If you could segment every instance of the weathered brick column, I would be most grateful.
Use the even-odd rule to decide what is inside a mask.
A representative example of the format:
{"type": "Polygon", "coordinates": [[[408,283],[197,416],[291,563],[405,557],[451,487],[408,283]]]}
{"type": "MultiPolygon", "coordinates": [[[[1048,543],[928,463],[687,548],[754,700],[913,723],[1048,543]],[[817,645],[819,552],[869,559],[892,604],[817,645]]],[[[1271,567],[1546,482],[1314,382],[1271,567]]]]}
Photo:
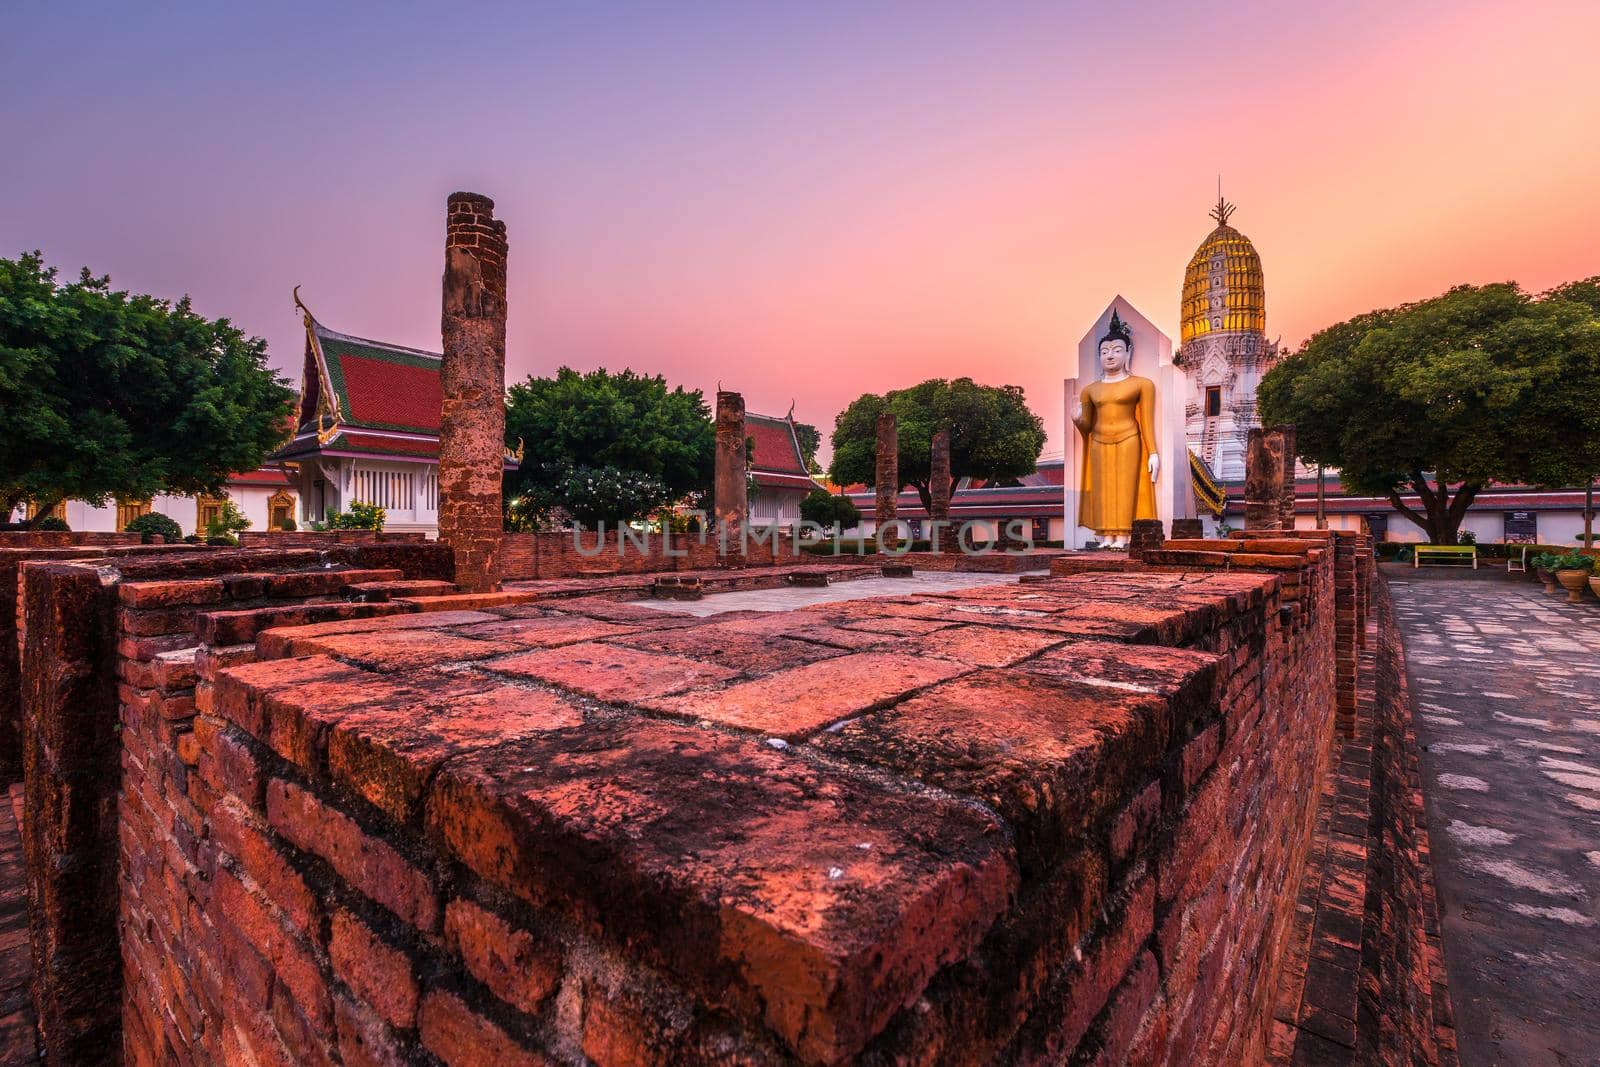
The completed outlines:
{"type": "Polygon", "coordinates": [[[1281,430],[1255,427],[1249,430],[1247,447],[1245,489],[1245,530],[1281,530],[1284,471],[1284,442],[1281,430]]]}
{"type": "Polygon", "coordinates": [[[1271,429],[1280,436],[1283,471],[1279,498],[1280,512],[1280,528],[1285,531],[1293,531],[1295,526],[1296,482],[1296,432],[1293,424],[1282,424],[1271,429]]]}
{"type": "Polygon", "coordinates": [[[1162,549],[1165,539],[1164,529],[1160,520],[1134,519],[1128,551],[1128,555],[1133,559],[1140,559],[1146,551],[1162,549]]]}
{"type": "Polygon", "coordinates": [[[883,535],[884,528],[896,519],[899,485],[897,420],[892,412],[884,411],[879,415],[876,425],[875,510],[875,521],[880,543],[891,544],[898,538],[883,535]]]}
{"type": "Polygon", "coordinates": [[[118,811],[116,793],[121,752],[118,730],[117,621],[115,594],[92,565],[75,567],[60,563],[36,563],[26,566],[20,594],[25,623],[22,651],[23,757],[27,798],[21,836],[27,863],[33,1001],[48,1063],[76,1066],[119,1062],[121,965],[117,933],[118,811]]]}
{"type": "Polygon", "coordinates": [[[442,394],[439,476],[439,533],[455,552],[456,584],[467,593],[497,589],[499,552],[502,535],[502,481],[504,466],[504,391],[507,241],[504,223],[493,218],[493,201],[478,194],[459,192],[449,196],[443,289],[441,388],[442,394]]]}
{"type": "Polygon", "coordinates": [[[714,508],[719,537],[725,537],[729,552],[737,552],[741,543],[741,533],[748,522],[746,428],[744,400],[741,393],[718,391],[716,398],[714,508]]]}
{"type": "Polygon", "coordinates": [[[1204,534],[1202,520],[1198,518],[1173,518],[1172,523],[1172,538],[1177,539],[1204,539],[1204,534]]]}
{"type": "MultiPolygon", "coordinates": [[[[932,508],[930,518],[933,523],[948,523],[953,481],[950,465],[950,443],[948,430],[940,430],[932,437],[930,461],[930,492],[932,508]]],[[[958,552],[959,531],[931,526],[930,529],[938,530],[936,550],[952,553],[958,552]]]]}
{"type": "Polygon", "coordinates": [[[948,522],[952,490],[950,447],[950,436],[948,430],[940,430],[933,435],[931,445],[930,468],[930,491],[932,510],[931,519],[948,522]]]}

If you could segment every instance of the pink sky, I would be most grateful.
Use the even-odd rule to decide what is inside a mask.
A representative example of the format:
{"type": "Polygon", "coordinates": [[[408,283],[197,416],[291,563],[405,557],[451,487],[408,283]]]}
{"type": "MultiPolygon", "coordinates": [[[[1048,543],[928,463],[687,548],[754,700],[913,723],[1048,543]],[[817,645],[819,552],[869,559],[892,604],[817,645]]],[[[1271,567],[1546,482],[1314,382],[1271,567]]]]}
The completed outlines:
{"type": "Polygon", "coordinates": [[[1208,229],[1217,173],[1265,262],[1269,332],[1290,344],[1351,313],[1434,294],[1454,283],[1514,279],[1535,290],[1600,270],[1600,6],[1592,2],[1455,3],[1049,5],[994,7],[899,5],[543,8],[309,7],[240,14],[197,7],[179,16],[50,4],[11,12],[0,48],[0,86],[15,105],[0,117],[0,255],[37,247],[68,272],[85,263],[125,287],[178,296],[269,339],[275,364],[297,376],[302,343],[288,294],[294,284],[328,327],[437,350],[444,196],[459,187],[492,195],[509,227],[512,259],[508,379],[599,365],[665,374],[672,383],[742,390],[752,411],[795,414],[825,429],[853,397],[943,375],[1022,385],[1059,448],[1065,358],[1097,313],[1118,291],[1174,336],[1183,266],[1208,229]]]}

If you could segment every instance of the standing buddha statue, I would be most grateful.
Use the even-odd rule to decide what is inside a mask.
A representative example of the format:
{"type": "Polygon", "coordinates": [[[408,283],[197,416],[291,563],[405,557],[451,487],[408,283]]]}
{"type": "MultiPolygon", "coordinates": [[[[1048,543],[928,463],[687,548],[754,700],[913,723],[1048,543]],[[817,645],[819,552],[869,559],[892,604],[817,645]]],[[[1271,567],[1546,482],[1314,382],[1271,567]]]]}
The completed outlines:
{"type": "Polygon", "coordinates": [[[1154,485],[1159,474],[1160,459],[1155,446],[1155,388],[1153,380],[1131,374],[1132,334],[1114,310],[1108,329],[1097,345],[1102,377],[1084,388],[1072,412],[1072,421],[1085,440],[1078,524],[1098,533],[1108,548],[1126,548],[1134,519],[1156,519],[1154,485]]]}

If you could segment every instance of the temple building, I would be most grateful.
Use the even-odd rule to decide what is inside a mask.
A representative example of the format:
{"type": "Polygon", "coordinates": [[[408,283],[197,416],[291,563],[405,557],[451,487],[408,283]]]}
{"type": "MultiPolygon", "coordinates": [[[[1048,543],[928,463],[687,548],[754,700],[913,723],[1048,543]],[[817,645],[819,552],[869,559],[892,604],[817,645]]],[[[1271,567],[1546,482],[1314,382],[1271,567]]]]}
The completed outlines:
{"type": "MultiPolygon", "coordinates": [[[[205,535],[209,523],[220,516],[225,502],[230,500],[250,522],[252,530],[280,529],[284,520],[297,518],[297,501],[293,486],[283,470],[270,466],[229,476],[221,495],[184,496],[160,493],[148,498],[115,498],[99,506],[77,499],[62,501],[52,509],[53,514],[67,523],[71,530],[81,532],[121,532],[135,518],[152,512],[163,514],[175,521],[185,534],[205,535]]],[[[32,506],[18,509],[13,519],[34,518],[32,506]]]]}
{"type": "Polygon", "coordinates": [[[1235,208],[1220,197],[1210,216],[1218,223],[1196,250],[1186,268],[1182,290],[1180,348],[1175,358],[1187,377],[1186,433],[1189,449],[1199,461],[1196,481],[1203,485],[1205,473],[1222,483],[1243,481],[1248,429],[1260,425],[1256,409],[1256,388],[1262,376],[1279,360],[1279,347],[1266,336],[1264,274],[1260,257],[1250,240],[1228,223],[1235,208]]]}
{"type": "MultiPolygon", "coordinates": [[[[441,355],[336,332],[319,323],[296,297],[303,314],[306,340],[296,430],[291,440],[270,457],[269,464],[283,468],[301,503],[296,518],[301,525],[320,520],[357,502],[377,504],[386,510],[386,531],[438,532],[438,464],[441,399],[440,371],[441,355]]],[[[507,454],[506,469],[515,469],[517,458],[507,454]]]]}
{"type": "MultiPolygon", "coordinates": [[[[1033,472],[1005,484],[991,484],[984,480],[967,477],[958,478],[952,488],[949,515],[951,523],[972,523],[974,541],[997,539],[1013,520],[1023,520],[1022,531],[1037,544],[1061,545],[1066,532],[1063,512],[1064,458],[1060,451],[1041,456],[1033,472]]],[[[896,516],[907,523],[912,541],[926,537],[928,515],[915,488],[903,488],[897,498],[896,516]]],[[[847,486],[845,493],[862,514],[862,536],[875,536],[876,526],[873,516],[875,493],[864,485],[847,486]]]]}
{"type": "Polygon", "coordinates": [[[821,487],[808,471],[791,413],[781,418],[746,412],[746,436],[750,443],[749,476],[753,483],[748,496],[749,515],[752,522],[790,524],[800,521],[800,502],[813,490],[821,487]]]}

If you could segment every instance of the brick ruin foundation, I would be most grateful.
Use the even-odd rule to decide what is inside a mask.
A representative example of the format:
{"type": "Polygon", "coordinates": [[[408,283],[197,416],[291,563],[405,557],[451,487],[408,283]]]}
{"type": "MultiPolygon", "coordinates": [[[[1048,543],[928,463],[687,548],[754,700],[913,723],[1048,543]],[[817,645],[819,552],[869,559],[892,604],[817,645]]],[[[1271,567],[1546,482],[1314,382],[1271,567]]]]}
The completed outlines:
{"type": "Polygon", "coordinates": [[[18,704],[0,710],[19,719],[26,802],[22,836],[28,871],[34,998],[44,1045],[52,1063],[101,1063],[121,1046],[120,1018],[107,1006],[120,1001],[124,984],[117,940],[118,882],[130,860],[146,861],[155,850],[191,848],[205,827],[166,821],[131,854],[119,857],[118,837],[136,827],[134,811],[118,801],[118,781],[137,780],[145,764],[163,768],[185,747],[194,713],[194,659],[201,644],[223,648],[250,641],[259,626],[389,614],[411,609],[401,602],[361,602],[346,597],[454,588],[437,577],[452,570],[448,551],[436,544],[371,544],[315,550],[215,551],[172,550],[74,559],[51,555],[23,562],[16,572],[21,681],[18,704]],[[139,724],[163,728],[160,752],[141,750],[139,724]]]}
{"type": "MultiPolygon", "coordinates": [[[[1054,552],[1048,576],[759,613],[681,616],[626,602],[662,584],[673,596],[830,577],[826,565],[715,556],[717,544],[593,557],[565,535],[486,538],[475,474],[441,480],[467,494],[450,545],[368,538],[251,550],[32,543],[0,558],[0,591],[17,603],[0,668],[0,733],[22,774],[32,998],[50,1064],[828,1064],[1396,1062],[1449,1062],[1448,997],[1443,992],[1399,643],[1361,534],[1282,530],[1282,477],[1294,445],[1278,430],[1254,441],[1253,529],[1230,539],[1165,539],[1157,522],[1142,525],[1127,556],[1054,552]],[[539,580],[497,589],[510,570],[539,580]]],[[[916,553],[917,565],[1011,567],[1019,557],[916,553]]],[[[878,423],[878,462],[894,465],[893,415],[878,423]]],[[[743,414],[737,394],[718,394],[718,431],[743,414]]],[[[717,508],[744,516],[731,487],[717,508]]]]}
{"type": "Polygon", "coordinates": [[[1397,641],[1380,599],[1368,620],[1371,550],[1357,534],[1296,532],[1214,541],[1144,539],[1139,560],[1061,554],[1046,579],[834,603],[774,615],[671,616],[606,596],[640,595],[587,575],[499,593],[457,593],[446,547],[378,542],[273,550],[32,549],[83,554],[16,562],[35,1002],[51,1063],[489,1063],[1291,1062],[1327,1033],[1379,1058],[1428,1062],[1449,1044],[1429,1022],[1448,1010],[1429,928],[1426,835],[1412,801],[1414,758],[1397,641]],[[1360,903],[1293,886],[1341,886],[1327,811],[1356,765],[1368,768],[1360,903]],[[1335,924],[1344,905],[1358,925],[1348,1033],[1325,1002],[1320,917],[1335,924]]]}
{"type": "Polygon", "coordinates": [[[747,622],[642,619],[625,605],[528,605],[264,631],[247,666],[201,651],[194,773],[141,799],[198,816],[213,847],[123,885],[125,928],[156,929],[183,913],[165,949],[186,955],[184,990],[211,1046],[151,1009],[173,991],[127,997],[128,1047],[165,1059],[274,1055],[323,1045],[397,1060],[420,1046],[449,1063],[587,1058],[604,1064],[721,1057],[825,1062],[906,1054],[1033,1059],[1147,1035],[1172,1063],[1206,1050],[1230,1063],[1261,1052],[1273,944],[1290,913],[1270,898],[1302,856],[1332,712],[1330,612],[1312,596],[1285,611],[1271,575],[1087,575],[1030,585],[834,605],[747,622]],[[130,891],[178,888],[188,913],[130,891]],[[1264,798],[1256,820],[1224,818],[1247,794],[1264,798]],[[1327,679],[1321,692],[1289,692],[1298,671],[1327,679]],[[1296,731],[1289,708],[1321,708],[1296,731]],[[247,976],[206,990],[203,974],[247,976]],[[971,722],[973,706],[994,707],[992,720],[971,722]]]}
{"type": "Polygon", "coordinates": [[[787,535],[780,535],[778,553],[773,552],[771,539],[750,540],[741,556],[733,546],[725,553],[719,546],[714,534],[653,534],[635,541],[609,528],[602,534],[598,531],[582,531],[575,537],[571,531],[505,534],[500,557],[501,575],[507,581],[519,581],[649,574],[708,569],[727,566],[758,567],[807,561],[813,557],[795,555],[787,535]]]}

